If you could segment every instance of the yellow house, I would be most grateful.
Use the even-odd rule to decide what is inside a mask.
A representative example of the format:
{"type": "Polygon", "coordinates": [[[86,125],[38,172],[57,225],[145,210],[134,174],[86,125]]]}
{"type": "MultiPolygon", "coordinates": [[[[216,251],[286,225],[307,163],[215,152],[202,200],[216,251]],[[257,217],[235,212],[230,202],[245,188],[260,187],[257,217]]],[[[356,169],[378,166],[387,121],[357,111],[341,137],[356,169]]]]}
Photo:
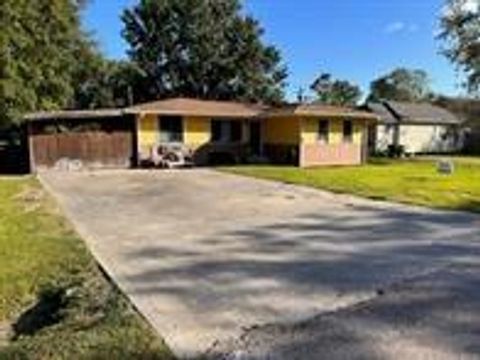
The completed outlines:
{"type": "Polygon", "coordinates": [[[263,158],[271,163],[292,164],[304,167],[324,165],[357,165],[366,161],[367,149],[368,125],[377,120],[376,115],[366,112],[348,108],[309,104],[293,105],[281,107],[270,107],[234,102],[197,100],[197,99],[176,98],[152,102],[131,107],[125,112],[135,116],[138,155],[140,159],[147,159],[153,148],[164,143],[181,143],[193,153],[195,163],[199,164],[240,162],[263,158]]]}
{"type": "Polygon", "coordinates": [[[307,104],[273,107],[235,102],[215,101],[181,98],[175,98],[141,104],[123,109],[41,112],[27,115],[26,130],[31,171],[41,167],[135,167],[145,162],[151,163],[161,146],[175,144],[190,153],[196,165],[258,162],[295,165],[304,167],[326,165],[357,165],[363,163],[367,158],[368,127],[378,119],[374,114],[349,108],[307,104]]]}
{"type": "Polygon", "coordinates": [[[137,147],[140,161],[149,157],[153,148],[161,144],[176,143],[181,144],[192,152],[195,163],[201,165],[205,164],[236,163],[261,153],[260,132],[260,124],[259,115],[266,109],[262,106],[235,102],[207,101],[195,99],[175,98],[136,105],[126,110],[126,113],[135,115],[137,134],[137,147]]]}
{"type": "Polygon", "coordinates": [[[271,109],[266,113],[263,123],[265,138],[264,148],[270,159],[275,162],[292,162],[302,167],[328,165],[356,165],[361,164],[367,160],[368,151],[368,125],[377,121],[377,117],[371,113],[345,107],[338,107],[314,104],[301,104],[271,109]]]}

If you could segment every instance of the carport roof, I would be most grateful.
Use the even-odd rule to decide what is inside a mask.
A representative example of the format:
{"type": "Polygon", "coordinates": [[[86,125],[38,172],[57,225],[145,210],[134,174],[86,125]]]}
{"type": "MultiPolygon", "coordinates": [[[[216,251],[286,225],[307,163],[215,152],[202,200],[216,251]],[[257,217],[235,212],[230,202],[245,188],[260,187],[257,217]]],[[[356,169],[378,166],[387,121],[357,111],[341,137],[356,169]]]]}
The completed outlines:
{"type": "Polygon", "coordinates": [[[25,120],[34,121],[48,120],[55,119],[78,119],[99,118],[118,117],[123,115],[123,111],[120,109],[99,109],[95,110],[72,110],[50,111],[46,111],[26,114],[24,117],[25,120]]]}
{"type": "Polygon", "coordinates": [[[124,112],[133,114],[146,113],[150,113],[166,115],[195,116],[218,117],[250,118],[259,116],[266,108],[265,106],[256,104],[251,104],[229,101],[218,101],[183,98],[173,98],[140,104],[127,108],[124,112]]]}

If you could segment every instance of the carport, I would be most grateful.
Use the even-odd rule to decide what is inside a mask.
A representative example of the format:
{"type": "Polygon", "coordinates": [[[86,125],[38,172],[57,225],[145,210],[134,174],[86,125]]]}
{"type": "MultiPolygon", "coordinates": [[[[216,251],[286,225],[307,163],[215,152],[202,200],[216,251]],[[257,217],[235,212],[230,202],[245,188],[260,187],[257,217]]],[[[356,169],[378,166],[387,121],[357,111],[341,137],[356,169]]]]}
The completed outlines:
{"type": "Polygon", "coordinates": [[[109,110],[71,111],[63,111],[31,114],[26,116],[27,124],[27,132],[30,166],[32,173],[41,168],[63,168],[67,167],[84,168],[127,168],[136,165],[136,144],[135,125],[133,117],[124,114],[121,110],[113,109],[109,110]]]}

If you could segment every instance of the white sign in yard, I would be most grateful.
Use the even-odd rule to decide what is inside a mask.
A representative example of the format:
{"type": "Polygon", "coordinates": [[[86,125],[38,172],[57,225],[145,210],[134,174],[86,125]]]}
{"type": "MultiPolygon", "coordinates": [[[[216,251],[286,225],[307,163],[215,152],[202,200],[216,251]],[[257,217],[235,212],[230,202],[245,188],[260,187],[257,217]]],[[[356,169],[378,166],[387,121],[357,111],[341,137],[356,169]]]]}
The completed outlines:
{"type": "Polygon", "coordinates": [[[441,159],[443,160],[439,160],[437,164],[437,171],[442,174],[446,174],[449,175],[454,173],[455,169],[455,167],[453,161],[446,159],[441,159]]]}

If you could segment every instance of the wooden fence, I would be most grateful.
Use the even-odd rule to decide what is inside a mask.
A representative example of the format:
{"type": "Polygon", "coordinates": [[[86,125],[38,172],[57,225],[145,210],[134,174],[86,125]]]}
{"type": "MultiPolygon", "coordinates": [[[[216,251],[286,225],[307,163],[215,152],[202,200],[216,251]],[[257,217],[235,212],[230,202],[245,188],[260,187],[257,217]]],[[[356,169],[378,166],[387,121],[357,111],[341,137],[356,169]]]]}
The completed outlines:
{"type": "Polygon", "coordinates": [[[133,150],[133,137],[132,132],[126,131],[115,131],[111,132],[97,131],[89,132],[56,133],[52,134],[37,134],[31,135],[30,143],[31,149],[31,154],[35,167],[53,167],[59,164],[57,163],[64,159],[81,161],[83,167],[127,167],[132,164],[133,150]]]}

